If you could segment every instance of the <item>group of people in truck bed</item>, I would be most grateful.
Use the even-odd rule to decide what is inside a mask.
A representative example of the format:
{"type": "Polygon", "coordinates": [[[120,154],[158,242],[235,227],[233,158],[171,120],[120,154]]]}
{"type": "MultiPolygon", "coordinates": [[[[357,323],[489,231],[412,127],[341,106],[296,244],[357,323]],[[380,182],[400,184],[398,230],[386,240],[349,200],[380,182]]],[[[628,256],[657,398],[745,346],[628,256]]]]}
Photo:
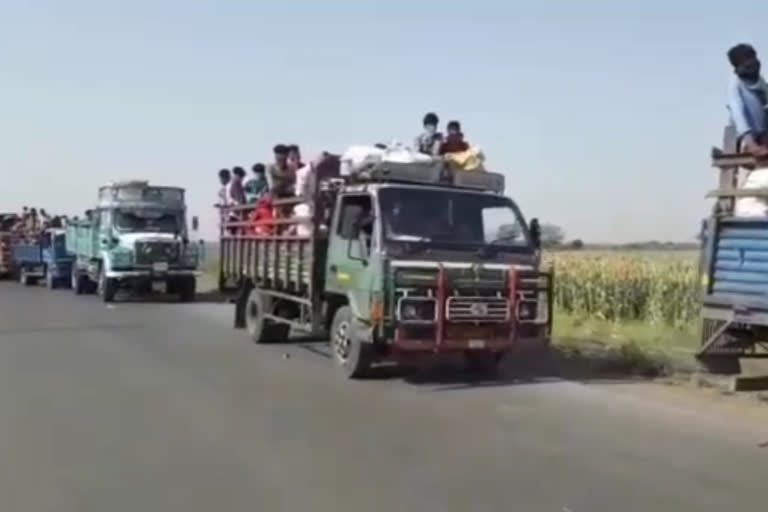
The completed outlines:
{"type": "MultiPolygon", "coordinates": [[[[276,144],[273,149],[273,160],[272,164],[255,163],[251,169],[251,176],[247,177],[244,168],[237,166],[231,170],[223,169],[219,171],[220,188],[218,205],[225,207],[249,205],[247,208],[228,210],[224,219],[246,225],[231,226],[230,233],[269,235],[276,232],[275,220],[279,218],[288,218],[292,216],[307,218],[311,213],[311,203],[310,198],[314,190],[317,170],[330,155],[322,153],[318,159],[310,163],[303,162],[299,145],[276,144]],[[292,204],[275,206],[273,200],[293,198],[306,198],[306,202],[298,200],[292,204]]],[[[282,234],[305,236],[309,234],[307,223],[296,222],[297,224],[284,229],[282,234]]]]}
{"type": "MultiPolygon", "coordinates": [[[[257,163],[252,165],[250,177],[242,166],[236,166],[231,169],[221,169],[218,174],[220,184],[218,206],[224,207],[222,220],[230,223],[229,231],[233,234],[243,234],[270,235],[278,232],[276,219],[293,217],[308,218],[312,215],[312,203],[309,199],[315,189],[315,182],[332,158],[338,163],[339,158],[324,152],[315,161],[307,163],[303,161],[299,146],[294,144],[276,144],[273,149],[273,160],[272,164],[257,163]],[[308,199],[291,206],[275,205],[273,200],[293,197],[308,199]],[[231,208],[234,206],[246,206],[243,208],[231,208]]],[[[482,163],[484,158],[481,152],[465,140],[459,121],[454,120],[447,123],[445,136],[439,129],[439,117],[430,111],[423,118],[423,132],[417,136],[413,148],[395,147],[382,144],[356,147],[373,152],[397,151],[401,162],[404,152],[412,155],[413,161],[441,159],[451,168],[463,170],[484,170],[482,163]]],[[[298,222],[291,227],[279,229],[280,234],[309,236],[309,222],[298,222]]],[[[332,171],[338,173],[339,165],[332,171]]]]}
{"type": "Polygon", "coordinates": [[[16,236],[32,238],[39,235],[47,229],[64,227],[67,220],[65,216],[53,215],[48,214],[45,209],[24,206],[21,213],[17,215],[5,215],[3,221],[3,227],[16,236]]]}

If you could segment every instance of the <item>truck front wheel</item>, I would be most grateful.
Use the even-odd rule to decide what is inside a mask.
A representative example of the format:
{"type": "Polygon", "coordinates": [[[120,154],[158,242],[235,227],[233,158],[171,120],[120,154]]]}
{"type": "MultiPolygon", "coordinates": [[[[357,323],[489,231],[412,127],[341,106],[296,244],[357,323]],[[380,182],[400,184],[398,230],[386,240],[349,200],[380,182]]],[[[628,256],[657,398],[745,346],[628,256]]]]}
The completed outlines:
{"type": "Polygon", "coordinates": [[[334,360],[348,378],[355,379],[365,377],[369,372],[373,362],[373,345],[358,339],[354,336],[352,327],[353,317],[350,306],[342,306],[336,312],[333,319],[330,335],[330,343],[334,360]]]}
{"type": "Polygon", "coordinates": [[[113,302],[117,291],[117,281],[113,278],[107,278],[105,269],[102,267],[99,274],[99,279],[97,287],[97,293],[105,303],[113,302]]]}
{"type": "Polygon", "coordinates": [[[277,323],[270,319],[265,318],[265,315],[272,311],[271,305],[272,299],[261,292],[257,287],[250,291],[245,307],[245,314],[246,328],[250,337],[255,343],[264,344],[285,341],[288,337],[290,333],[290,325],[277,323]]]}

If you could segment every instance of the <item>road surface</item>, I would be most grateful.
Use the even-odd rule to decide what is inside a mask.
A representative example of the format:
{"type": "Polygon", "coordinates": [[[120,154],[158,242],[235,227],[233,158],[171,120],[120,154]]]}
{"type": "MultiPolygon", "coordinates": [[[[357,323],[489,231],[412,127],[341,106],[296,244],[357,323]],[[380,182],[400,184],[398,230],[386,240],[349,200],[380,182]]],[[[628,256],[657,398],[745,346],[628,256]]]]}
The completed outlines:
{"type": "Polygon", "coordinates": [[[586,384],[552,381],[489,386],[460,383],[409,383],[399,379],[351,383],[336,376],[322,350],[292,346],[255,346],[231,328],[230,305],[119,303],[108,308],[93,297],[77,297],[65,290],[50,292],[6,282],[0,284],[0,491],[3,512],[234,511],[570,511],[574,512],[765,511],[768,495],[764,482],[768,467],[768,416],[760,409],[734,407],[645,384],[586,384]]]}

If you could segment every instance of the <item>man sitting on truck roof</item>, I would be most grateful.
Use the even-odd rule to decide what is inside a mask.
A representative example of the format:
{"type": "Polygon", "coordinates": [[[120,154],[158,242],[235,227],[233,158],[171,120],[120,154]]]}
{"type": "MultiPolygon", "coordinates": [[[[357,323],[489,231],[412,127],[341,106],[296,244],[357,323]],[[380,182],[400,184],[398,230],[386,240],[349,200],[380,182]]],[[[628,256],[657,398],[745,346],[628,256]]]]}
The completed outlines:
{"type": "Polygon", "coordinates": [[[734,69],[736,77],[729,88],[728,99],[728,108],[732,122],[736,129],[739,149],[760,156],[768,156],[768,116],[765,109],[768,104],[768,86],[760,73],[760,63],[755,50],[750,44],[740,44],[731,48],[728,52],[728,58],[734,69]]]}
{"type": "Polygon", "coordinates": [[[440,147],[443,138],[441,133],[438,130],[439,118],[435,113],[431,112],[424,115],[423,122],[424,132],[417,137],[415,143],[415,149],[421,153],[433,156],[439,155],[440,147]]]}
{"type": "Polygon", "coordinates": [[[460,153],[469,150],[469,145],[464,139],[464,135],[461,130],[461,126],[459,121],[453,120],[448,123],[447,128],[447,134],[444,141],[440,146],[440,154],[443,155],[449,153],[460,153]]]}

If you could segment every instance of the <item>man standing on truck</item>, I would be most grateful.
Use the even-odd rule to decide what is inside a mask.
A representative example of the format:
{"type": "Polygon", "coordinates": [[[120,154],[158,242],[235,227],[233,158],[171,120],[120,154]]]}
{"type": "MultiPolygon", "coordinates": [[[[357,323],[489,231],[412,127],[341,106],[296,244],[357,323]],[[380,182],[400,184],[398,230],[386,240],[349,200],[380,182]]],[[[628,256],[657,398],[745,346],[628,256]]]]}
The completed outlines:
{"type": "Polygon", "coordinates": [[[295,180],[295,173],[291,171],[288,165],[288,161],[289,147],[283,144],[278,144],[273,148],[274,158],[274,163],[269,166],[267,174],[267,178],[270,190],[274,197],[289,197],[293,195],[295,180]]]}
{"type": "MultiPolygon", "coordinates": [[[[737,141],[737,150],[751,153],[758,157],[768,157],[768,113],[765,109],[768,105],[768,85],[760,73],[761,65],[754,47],[747,44],[739,44],[728,50],[728,58],[734,69],[735,77],[729,89],[728,105],[732,126],[736,129],[737,141]]],[[[735,215],[740,216],[765,216],[768,212],[768,205],[764,199],[753,197],[738,198],[735,204],[735,215]]],[[[741,186],[746,189],[768,187],[768,169],[748,170],[746,178],[741,186]]]]}
{"type": "Polygon", "coordinates": [[[765,109],[768,104],[768,85],[760,74],[761,64],[754,48],[747,44],[740,44],[731,48],[728,52],[728,58],[734,69],[736,77],[729,88],[728,101],[728,107],[732,122],[736,129],[739,148],[759,156],[768,156],[768,116],[765,109]]]}
{"type": "Polygon", "coordinates": [[[244,187],[247,203],[252,204],[257,203],[259,199],[267,193],[268,193],[268,185],[266,177],[266,166],[262,163],[257,163],[252,166],[253,176],[245,182],[244,187]]]}
{"type": "Polygon", "coordinates": [[[230,202],[228,195],[228,186],[231,180],[231,172],[227,169],[221,169],[218,173],[220,184],[220,188],[218,194],[218,200],[219,198],[218,206],[228,206],[230,202]]]}

